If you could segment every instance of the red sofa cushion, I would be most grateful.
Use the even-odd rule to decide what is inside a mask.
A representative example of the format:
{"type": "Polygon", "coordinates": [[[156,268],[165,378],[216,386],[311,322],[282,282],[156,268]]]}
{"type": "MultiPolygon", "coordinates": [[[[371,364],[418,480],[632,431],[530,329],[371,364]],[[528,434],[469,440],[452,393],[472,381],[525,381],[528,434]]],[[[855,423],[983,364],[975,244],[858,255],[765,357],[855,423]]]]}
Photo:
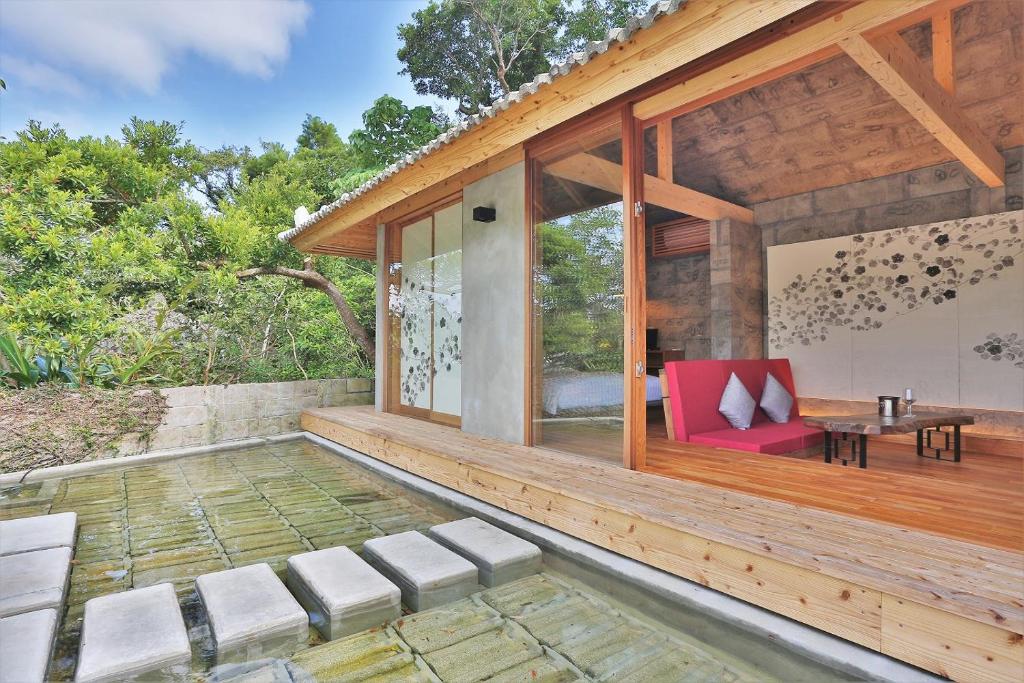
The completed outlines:
{"type": "Polygon", "coordinates": [[[781,424],[768,421],[748,430],[728,429],[691,435],[690,442],[740,450],[769,454],[781,454],[815,446],[823,443],[823,431],[807,427],[797,420],[781,424]]]}
{"type": "MultiPolygon", "coordinates": [[[[718,411],[718,406],[729,377],[734,371],[758,403],[763,391],[765,378],[768,372],[772,373],[794,398],[790,416],[791,421],[800,417],[797,395],[788,358],[765,360],[712,360],[672,361],[664,364],[668,381],[671,412],[676,439],[685,442],[694,434],[730,429],[729,423],[718,411]]],[[[756,408],[751,428],[763,424],[773,424],[760,408],[756,408]]]]}

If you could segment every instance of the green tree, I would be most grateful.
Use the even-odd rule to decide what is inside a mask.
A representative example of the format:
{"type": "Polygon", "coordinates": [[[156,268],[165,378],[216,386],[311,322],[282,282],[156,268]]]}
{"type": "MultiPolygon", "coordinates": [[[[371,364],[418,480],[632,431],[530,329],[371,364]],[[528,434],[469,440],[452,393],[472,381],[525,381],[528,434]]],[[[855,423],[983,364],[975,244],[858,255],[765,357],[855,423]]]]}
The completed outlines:
{"type": "Polygon", "coordinates": [[[349,141],[364,168],[382,168],[409,152],[421,147],[437,137],[450,124],[445,115],[427,106],[408,107],[401,100],[385,94],[376,100],[371,108],[362,114],[363,128],[351,132],[349,141]]]}
{"type": "Polygon", "coordinates": [[[611,29],[624,26],[633,17],[646,12],[650,3],[646,0],[580,0],[574,8],[566,14],[566,20],[564,30],[558,42],[558,53],[563,58],[568,57],[571,53],[582,50],[588,42],[604,40],[611,29]]]}
{"type": "Polygon", "coordinates": [[[402,44],[397,56],[404,65],[401,73],[410,75],[417,92],[455,101],[460,114],[470,115],[550,68],[549,57],[557,51],[557,39],[567,16],[564,0],[432,0],[427,7],[414,13],[411,22],[398,26],[398,34],[402,44]]]}

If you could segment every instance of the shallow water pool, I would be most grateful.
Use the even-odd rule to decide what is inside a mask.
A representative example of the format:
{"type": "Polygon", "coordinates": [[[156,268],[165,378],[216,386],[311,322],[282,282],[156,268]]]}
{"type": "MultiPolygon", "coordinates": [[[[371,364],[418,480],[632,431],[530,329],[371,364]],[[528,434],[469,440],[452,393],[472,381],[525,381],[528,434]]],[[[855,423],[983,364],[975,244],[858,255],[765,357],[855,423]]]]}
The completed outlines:
{"type": "Polygon", "coordinates": [[[74,510],[79,516],[79,532],[66,610],[50,675],[60,681],[73,677],[84,603],[93,597],[170,581],[177,591],[193,646],[192,677],[198,680],[441,680],[446,681],[499,680],[740,681],[841,679],[838,675],[802,658],[772,651],[771,643],[737,648],[737,643],[704,642],[684,627],[695,615],[677,618],[654,602],[621,593],[605,578],[546,553],[543,574],[478,593],[468,599],[430,611],[407,615],[384,628],[326,644],[312,627],[307,642],[288,657],[215,668],[209,630],[193,584],[197,575],[266,561],[283,577],[287,557],[306,551],[344,545],[358,552],[366,539],[412,530],[424,531],[438,523],[467,516],[309,442],[298,440],[132,467],[128,458],[123,469],[0,490],[0,519],[74,510]]]}

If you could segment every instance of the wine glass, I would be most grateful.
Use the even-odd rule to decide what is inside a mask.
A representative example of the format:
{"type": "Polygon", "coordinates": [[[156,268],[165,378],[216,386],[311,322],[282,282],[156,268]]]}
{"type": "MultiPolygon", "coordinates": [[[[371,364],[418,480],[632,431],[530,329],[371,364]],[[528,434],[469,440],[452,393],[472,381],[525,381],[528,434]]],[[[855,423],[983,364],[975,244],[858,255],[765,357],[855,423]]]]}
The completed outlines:
{"type": "Polygon", "coordinates": [[[905,402],[907,405],[907,411],[906,415],[909,417],[913,417],[912,407],[916,400],[913,394],[913,390],[909,387],[905,389],[905,402]]]}

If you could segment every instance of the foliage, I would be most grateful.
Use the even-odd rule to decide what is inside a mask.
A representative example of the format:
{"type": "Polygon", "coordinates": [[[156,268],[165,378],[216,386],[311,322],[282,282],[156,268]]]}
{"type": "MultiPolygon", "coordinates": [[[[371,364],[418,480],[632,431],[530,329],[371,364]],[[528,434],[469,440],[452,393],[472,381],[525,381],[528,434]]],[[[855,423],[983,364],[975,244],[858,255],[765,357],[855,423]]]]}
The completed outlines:
{"type": "Polygon", "coordinates": [[[562,219],[538,225],[541,255],[541,263],[537,278],[538,301],[541,308],[544,361],[546,368],[621,371],[623,342],[623,254],[621,205],[613,205],[582,211],[562,219]]]}
{"type": "Polygon", "coordinates": [[[426,106],[407,107],[398,99],[385,94],[376,100],[371,108],[362,114],[363,128],[355,131],[349,136],[349,141],[363,165],[369,168],[384,167],[407,153],[423,146],[438,136],[450,124],[445,115],[426,106]]]}
{"type": "Polygon", "coordinates": [[[401,73],[410,75],[417,93],[434,95],[455,102],[458,113],[468,116],[551,68],[551,63],[581,49],[588,41],[604,39],[609,29],[624,25],[628,19],[646,9],[645,0],[430,0],[428,6],[414,13],[410,22],[399,25],[398,36],[402,43],[397,56],[404,66],[401,73]]]}

